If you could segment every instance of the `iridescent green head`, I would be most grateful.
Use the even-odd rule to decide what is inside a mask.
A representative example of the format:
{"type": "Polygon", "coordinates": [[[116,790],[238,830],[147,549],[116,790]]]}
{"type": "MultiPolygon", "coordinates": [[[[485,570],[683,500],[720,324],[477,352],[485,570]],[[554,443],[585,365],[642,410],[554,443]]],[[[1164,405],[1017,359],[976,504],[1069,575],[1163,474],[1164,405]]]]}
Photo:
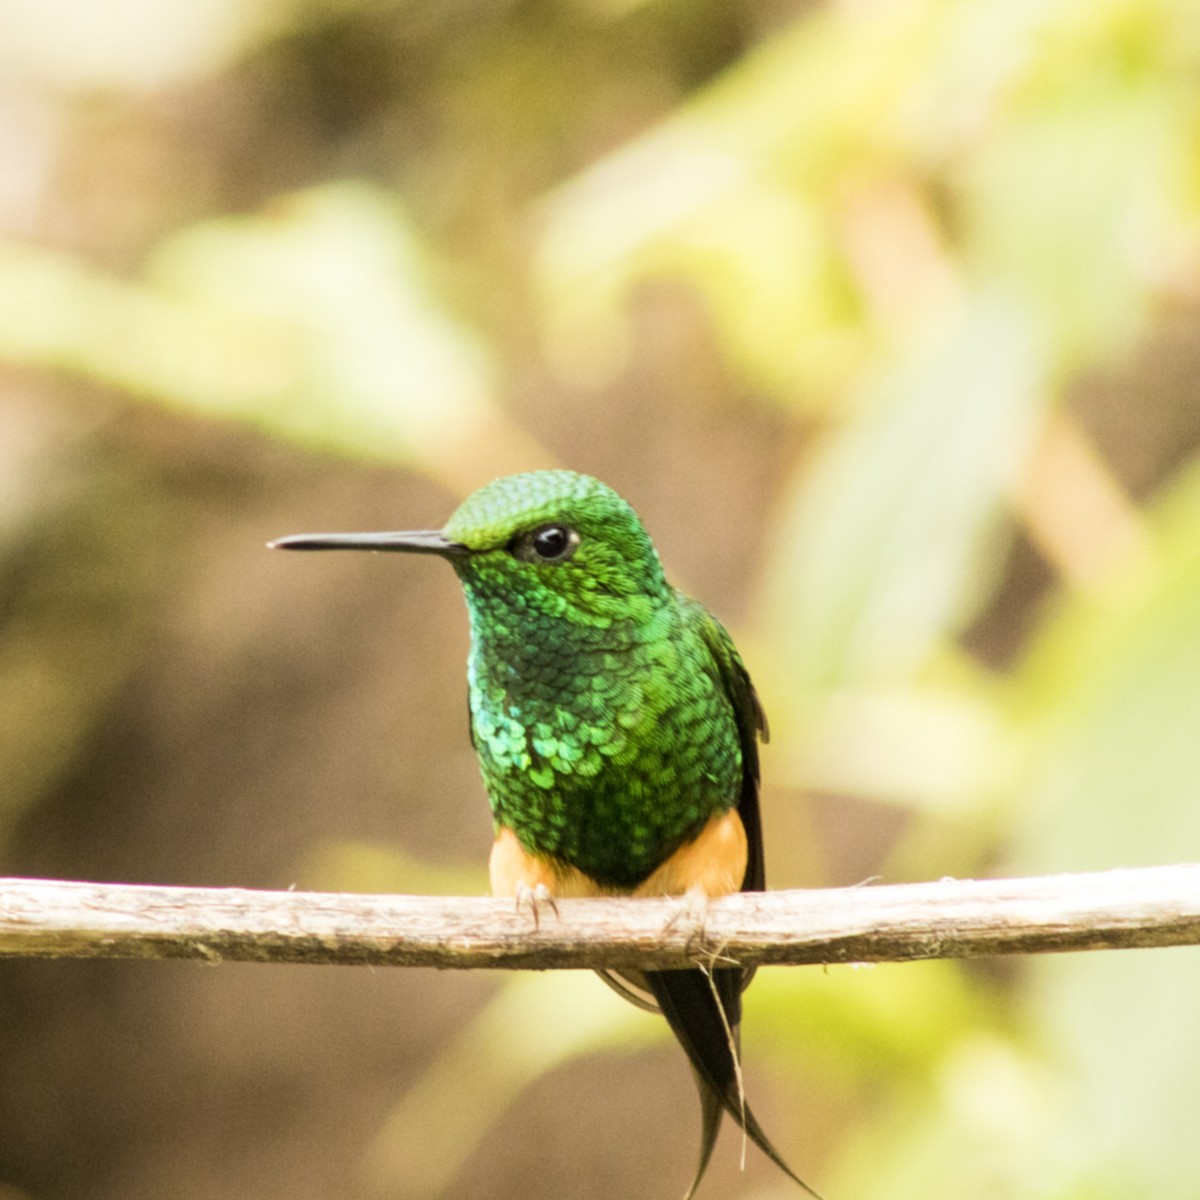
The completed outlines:
{"type": "Polygon", "coordinates": [[[279,540],[272,545],[292,549],[361,549],[435,553],[453,563],[472,601],[506,593],[541,613],[573,618],[587,624],[639,617],[671,594],[652,542],[632,507],[601,481],[569,470],[534,472],[499,478],[471,495],[457,509],[441,532],[300,535],[279,540]]]}
{"type": "Polygon", "coordinates": [[[667,593],[660,560],[636,512],[610,488],[594,478],[568,471],[543,471],[500,478],[470,496],[453,514],[443,532],[448,539],[467,548],[468,553],[452,559],[469,592],[511,590],[521,594],[539,593],[541,610],[614,617],[634,598],[653,601],[667,593]]]}

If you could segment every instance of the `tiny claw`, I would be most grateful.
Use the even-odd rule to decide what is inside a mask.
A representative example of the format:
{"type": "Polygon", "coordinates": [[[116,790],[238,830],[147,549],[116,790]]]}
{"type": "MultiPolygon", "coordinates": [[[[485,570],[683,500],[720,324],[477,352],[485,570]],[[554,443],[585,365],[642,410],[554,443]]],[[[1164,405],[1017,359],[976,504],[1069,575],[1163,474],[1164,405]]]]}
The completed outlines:
{"type": "Polygon", "coordinates": [[[554,897],[545,884],[540,882],[532,888],[523,881],[519,881],[516,886],[515,893],[515,908],[518,913],[523,906],[528,906],[533,918],[535,930],[540,928],[540,913],[542,905],[548,906],[558,918],[559,911],[554,897]]]}

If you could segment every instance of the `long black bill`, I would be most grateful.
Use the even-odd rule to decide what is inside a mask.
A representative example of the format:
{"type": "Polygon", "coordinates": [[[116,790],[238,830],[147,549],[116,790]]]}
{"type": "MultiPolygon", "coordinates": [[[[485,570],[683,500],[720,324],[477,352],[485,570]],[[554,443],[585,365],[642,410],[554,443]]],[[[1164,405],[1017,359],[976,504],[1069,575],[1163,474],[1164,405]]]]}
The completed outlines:
{"type": "Polygon", "coordinates": [[[404,552],[433,554],[449,558],[459,557],[469,553],[468,548],[447,538],[440,531],[406,531],[402,532],[305,534],[287,536],[268,543],[268,548],[295,550],[344,550],[404,552]]]}

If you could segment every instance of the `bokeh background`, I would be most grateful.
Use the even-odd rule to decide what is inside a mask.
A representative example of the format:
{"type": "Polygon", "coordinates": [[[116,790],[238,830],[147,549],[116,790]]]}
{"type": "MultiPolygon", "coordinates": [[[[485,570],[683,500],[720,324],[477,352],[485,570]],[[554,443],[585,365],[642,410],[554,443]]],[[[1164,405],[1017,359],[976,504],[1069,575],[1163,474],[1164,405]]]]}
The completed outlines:
{"type": "MultiPolygon", "coordinates": [[[[606,478],[642,512],[675,579],[720,613],[739,641],[772,717],[764,796],[769,878],[776,888],[1095,869],[1200,859],[1200,16],[1193,0],[107,0],[1,0],[0,62],[0,872],[20,875],[187,884],[480,894],[491,827],[464,724],[465,613],[451,571],[425,560],[267,554],[264,541],[292,531],[436,526],[471,488],[510,470],[565,464],[606,478]]],[[[693,1085],[660,1023],[623,1005],[589,976],[15,961],[0,966],[0,1196],[5,1200],[430,1200],[455,1196],[648,1200],[683,1194],[698,1140],[693,1085]]],[[[829,1200],[1194,1200],[1200,1077],[1200,957],[1179,950],[762,973],[747,998],[749,1094],[776,1143],[829,1200]]],[[[765,1200],[797,1193],[727,1132],[702,1195],[765,1200]]]]}

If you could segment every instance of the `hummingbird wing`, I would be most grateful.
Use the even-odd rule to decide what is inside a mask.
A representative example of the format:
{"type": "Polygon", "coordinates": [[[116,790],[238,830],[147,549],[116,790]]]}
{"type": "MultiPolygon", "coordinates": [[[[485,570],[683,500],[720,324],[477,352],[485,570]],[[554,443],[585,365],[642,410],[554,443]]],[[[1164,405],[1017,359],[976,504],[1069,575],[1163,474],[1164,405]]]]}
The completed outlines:
{"type": "Polygon", "coordinates": [[[769,741],[769,728],[766,715],[743,662],[730,636],[721,623],[698,602],[678,593],[685,617],[697,627],[710,653],[725,692],[732,705],[738,731],[742,762],[742,774],[737,806],[747,836],[748,854],[746,873],[740,891],[765,890],[765,870],[762,829],[758,798],[760,776],[758,741],[769,741]]]}

